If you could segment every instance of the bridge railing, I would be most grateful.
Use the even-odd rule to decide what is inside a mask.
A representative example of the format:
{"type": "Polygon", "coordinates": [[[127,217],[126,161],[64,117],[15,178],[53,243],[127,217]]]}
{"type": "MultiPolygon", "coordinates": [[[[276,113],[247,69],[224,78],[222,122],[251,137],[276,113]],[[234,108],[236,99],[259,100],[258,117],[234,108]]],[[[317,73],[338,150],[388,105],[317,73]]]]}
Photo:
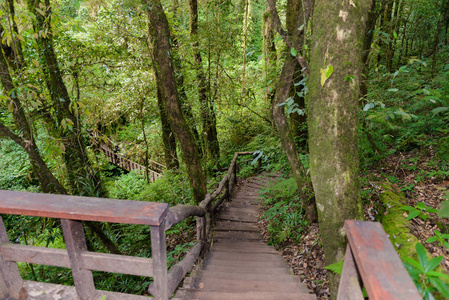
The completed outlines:
{"type": "MultiPolygon", "coordinates": [[[[105,296],[107,300],[124,299],[148,299],[148,297],[95,290],[92,271],[99,271],[153,277],[153,282],[148,290],[155,298],[165,300],[173,293],[183,278],[192,268],[206,243],[211,217],[221,203],[229,197],[236,182],[237,158],[242,155],[252,154],[252,152],[235,153],[227,173],[214,192],[206,196],[199,206],[179,205],[169,208],[168,204],[136,201],[34,193],[7,191],[0,190],[0,214],[7,214],[55,218],[60,219],[67,249],[59,249],[11,244],[1,217],[0,218],[0,298],[11,298],[23,299],[30,290],[37,286],[35,282],[22,280],[16,262],[71,268],[77,296],[80,300],[101,299],[105,296]],[[82,221],[91,221],[133,224],[150,225],[152,258],[146,258],[91,252],[87,248],[82,221]],[[166,239],[165,231],[190,216],[197,216],[197,242],[182,260],[167,270],[166,239]],[[214,199],[218,200],[212,206],[214,199]]],[[[51,284],[39,283],[41,289],[50,290],[51,284]]]]}
{"type": "Polygon", "coordinates": [[[348,239],[348,243],[344,261],[342,276],[340,280],[337,299],[342,300],[363,300],[362,283],[366,289],[369,299],[379,300],[386,299],[398,299],[417,300],[422,299],[416,287],[402,263],[380,223],[350,220],[346,220],[344,225],[348,239]]]}

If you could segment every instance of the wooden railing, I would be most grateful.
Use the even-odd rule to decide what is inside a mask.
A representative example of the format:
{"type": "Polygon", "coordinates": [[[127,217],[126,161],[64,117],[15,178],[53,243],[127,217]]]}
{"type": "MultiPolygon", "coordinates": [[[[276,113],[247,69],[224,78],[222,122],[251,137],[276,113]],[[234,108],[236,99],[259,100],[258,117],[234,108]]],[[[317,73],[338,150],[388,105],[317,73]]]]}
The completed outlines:
{"type": "Polygon", "coordinates": [[[362,281],[370,300],[383,300],[387,299],[416,300],[422,299],[416,287],[402,263],[393,246],[387,236],[380,223],[360,221],[347,220],[344,225],[348,239],[348,244],[345,256],[342,275],[339,283],[338,300],[363,300],[362,287],[362,281]]]}
{"type": "MultiPolygon", "coordinates": [[[[22,280],[16,262],[46,265],[71,268],[75,285],[76,293],[81,300],[100,299],[105,295],[107,300],[124,299],[147,299],[147,297],[96,290],[94,284],[92,270],[152,277],[153,281],[148,291],[157,299],[166,300],[172,295],[183,278],[193,267],[207,241],[211,217],[221,203],[229,198],[236,181],[237,158],[242,155],[252,154],[252,152],[235,153],[228,171],[215,192],[206,196],[199,206],[179,205],[169,208],[168,204],[83,197],[7,191],[0,191],[0,213],[7,214],[55,218],[60,218],[67,250],[59,249],[10,244],[6,229],[0,216],[0,298],[10,297],[23,299],[32,287],[34,282],[22,280]],[[91,221],[149,225],[151,229],[151,240],[152,258],[145,258],[90,252],[87,249],[82,221],[91,221]],[[197,242],[182,260],[167,270],[166,241],[165,231],[190,216],[197,216],[197,242]]],[[[49,284],[41,283],[40,287],[47,288],[49,284]]]]}
{"type": "MultiPolygon", "coordinates": [[[[114,151],[114,144],[111,140],[107,138],[106,141],[102,138],[98,132],[88,132],[93,139],[99,146],[99,147],[103,152],[109,159],[111,163],[127,171],[139,170],[144,172],[146,171],[146,167],[135,162],[121,155],[116,151],[114,151]]],[[[148,167],[150,181],[152,182],[158,178],[161,177],[163,172],[166,168],[165,166],[150,159],[148,167]]]]}

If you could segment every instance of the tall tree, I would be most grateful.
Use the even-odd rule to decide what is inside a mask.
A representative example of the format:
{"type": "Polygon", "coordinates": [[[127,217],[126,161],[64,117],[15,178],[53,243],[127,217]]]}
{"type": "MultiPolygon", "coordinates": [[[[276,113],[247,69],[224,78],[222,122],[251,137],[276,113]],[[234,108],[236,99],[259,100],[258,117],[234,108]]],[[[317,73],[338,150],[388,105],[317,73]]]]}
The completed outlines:
{"type": "Polygon", "coordinates": [[[53,30],[51,22],[52,14],[52,8],[50,0],[28,0],[28,10],[36,16],[33,26],[41,59],[40,62],[47,88],[54,106],[54,127],[58,129],[58,132],[64,143],[64,159],[67,170],[69,181],[72,186],[73,192],[78,195],[86,195],[104,197],[106,193],[102,186],[99,174],[93,170],[88,158],[86,148],[86,141],[82,133],[79,116],[73,108],[75,104],[71,100],[60,70],[58,60],[54,50],[53,39],[53,30]]]}
{"type": "Polygon", "coordinates": [[[279,18],[273,0],[268,1],[274,24],[277,29],[284,37],[289,47],[295,49],[287,52],[281,74],[278,79],[275,96],[272,105],[272,114],[274,122],[284,150],[289,161],[295,181],[301,194],[301,197],[304,202],[308,221],[316,221],[316,210],[314,200],[309,201],[306,197],[305,192],[307,185],[307,179],[305,169],[301,162],[285,113],[285,103],[290,93],[295,72],[298,63],[298,59],[290,54],[297,49],[302,49],[302,41],[301,37],[302,33],[298,26],[301,19],[304,21],[301,1],[297,0],[289,0],[290,5],[287,8],[291,10],[287,15],[289,18],[287,22],[292,24],[288,26],[292,32],[285,33],[281,31],[279,18]]]}
{"type": "Polygon", "coordinates": [[[206,77],[203,69],[202,58],[199,46],[198,35],[198,4],[197,0],[189,0],[190,16],[190,35],[192,42],[192,46],[194,54],[194,62],[197,74],[198,88],[198,95],[201,108],[201,115],[203,122],[203,132],[205,136],[206,146],[210,154],[213,161],[217,162],[219,158],[219,145],[216,127],[216,122],[213,104],[210,98],[210,90],[206,81],[206,77]]]}
{"type": "Polygon", "coordinates": [[[172,127],[178,139],[182,150],[183,158],[188,170],[190,184],[193,190],[194,198],[197,203],[204,199],[206,192],[206,181],[201,166],[198,148],[193,135],[184,118],[181,108],[173,67],[173,61],[170,40],[170,31],[167,19],[161,4],[159,0],[143,1],[148,18],[150,43],[152,48],[152,58],[157,78],[161,83],[161,95],[164,100],[166,109],[170,119],[172,127]]]}
{"type": "MultiPolygon", "coordinates": [[[[319,224],[327,265],[344,259],[346,238],[343,226],[346,219],[363,219],[358,177],[359,173],[358,145],[357,141],[359,89],[363,67],[361,56],[363,49],[363,39],[368,13],[372,0],[330,2],[326,0],[316,0],[313,23],[313,32],[311,48],[310,73],[308,80],[308,121],[311,176],[317,204],[319,224]]],[[[336,295],[338,278],[331,274],[330,283],[331,293],[336,295]]]]}

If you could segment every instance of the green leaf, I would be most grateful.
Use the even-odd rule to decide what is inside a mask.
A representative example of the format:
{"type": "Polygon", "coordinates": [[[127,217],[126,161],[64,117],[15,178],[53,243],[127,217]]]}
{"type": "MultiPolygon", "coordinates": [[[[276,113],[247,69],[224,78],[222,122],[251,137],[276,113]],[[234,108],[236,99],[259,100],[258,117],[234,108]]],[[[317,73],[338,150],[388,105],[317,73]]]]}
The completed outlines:
{"type": "Polygon", "coordinates": [[[426,207],[425,210],[426,212],[433,213],[437,213],[440,211],[438,210],[430,207],[426,207]]]}
{"type": "Polygon", "coordinates": [[[297,52],[295,48],[294,50],[293,46],[290,50],[291,55],[295,57],[297,56],[297,52]]]}
{"type": "Polygon", "coordinates": [[[416,205],[417,208],[421,209],[425,209],[426,207],[425,203],[421,202],[418,202],[416,205]]]}
{"type": "Polygon", "coordinates": [[[421,272],[424,272],[424,268],[420,263],[415,260],[412,259],[408,257],[404,257],[406,258],[402,258],[404,259],[402,260],[411,266],[415,268],[421,272]]]}
{"type": "Polygon", "coordinates": [[[399,209],[411,211],[416,210],[414,207],[407,206],[403,206],[399,209]]]}
{"type": "Polygon", "coordinates": [[[449,286],[441,281],[440,279],[436,278],[429,278],[429,280],[436,289],[447,299],[449,298],[449,286]]]}
{"type": "Polygon", "coordinates": [[[343,264],[344,264],[344,260],[342,260],[338,262],[324,267],[326,269],[332,271],[332,272],[337,274],[340,275],[342,274],[343,264]]]}
{"type": "Polygon", "coordinates": [[[428,260],[427,264],[425,268],[425,271],[426,273],[433,270],[439,265],[443,258],[443,256],[433,257],[429,262],[428,260]]]}
{"type": "Polygon", "coordinates": [[[440,278],[447,280],[449,280],[449,276],[446,274],[440,272],[434,271],[430,271],[425,274],[428,276],[429,278],[429,276],[433,277],[440,278]]]}
{"type": "Polygon", "coordinates": [[[438,216],[440,218],[449,218],[449,201],[443,201],[441,204],[440,211],[439,209],[438,216]]]}
{"type": "Polygon", "coordinates": [[[410,220],[420,215],[422,213],[418,210],[417,210],[410,212],[407,217],[407,220],[410,220]]]}
{"type": "Polygon", "coordinates": [[[393,35],[396,40],[398,37],[396,32],[394,31],[393,30],[393,35]]]}
{"type": "Polygon", "coordinates": [[[417,243],[415,247],[417,252],[418,258],[421,265],[421,267],[422,265],[425,269],[427,265],[427,255],[424,247],[421,243],[417,243]]]}
{"type": "Polygon", "coordinates": [[[323,87],[327,79],[331,76],[333,72],[333,68],[332,65],[329,65],[325,68],[327,69],[320,68],[321,80],[321,84],[323,87]]]}
{"type": "Polygon", "coordinates": [[[438,237],[436,236],[434,236],[429,238],[424,242],[428,243],[432,243],[438,241],[438,237]]]}
{"type": "Polygon", "coordinates": [[[108,296],[105,295],[103,296],[102,297],[100,300],[106,300],[106,297],[108,296]]]}
{"type": "Polygon", "coordinates": [[[439,107],[434,109],[433,108],[432,113],[436,115],[437,114],[444,112],[449,111],[449,107],[439,107]]]}

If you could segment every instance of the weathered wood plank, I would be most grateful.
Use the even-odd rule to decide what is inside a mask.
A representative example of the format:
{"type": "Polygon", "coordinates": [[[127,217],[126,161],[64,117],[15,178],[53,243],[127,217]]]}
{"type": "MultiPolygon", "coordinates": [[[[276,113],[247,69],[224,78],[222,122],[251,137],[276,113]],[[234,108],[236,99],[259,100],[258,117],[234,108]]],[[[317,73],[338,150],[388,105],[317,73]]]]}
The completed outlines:
{"type": "MultiPolygon", "coordinates": [[[[0,252],[0,282],[1,280],[0,286],[2,289],[2,293],[6,296],[10,296],[18,299],[21,295],[23,285],[23,281],[21,277],[16,263],[5,260],[2,254],[0,252]]],[[[5,244],[9,243],[9,239],[1,215],[0,217],[0,244],[5,244]]]]}
{"type": "Polygon", "coordinates": [[[361,287],[360,277],[357,270],[352,252],[349,244],[348,243],[346,250],[343,268],[341,278],[339,284],[337,300],[364,300],[361,287]]]}
{"type": "Polygon", "coordinates": [[[421,298],[414,284],[393,247],[380,223],[347,220],[344,225],[355,261],[370,299],[400,299],[417,300],[421,298]]]}
{"type": "Polygon", "coordinates": [[[82,223],[79,221],[61,219],[61,223],[63,231],[71,266],[72,274],[78,296],[82,300],[99,299],[95,289],[93,278],[91,271],[84,268],[83,261],[81,253],[87,251],[87,249],[83,227],[82,223]]]}
{"type": "Polygon", "coordinates": [[[63,249],[48,248],[32,246],[21,245],[13,244],[4,244],[0,246],[0,252],[6,260],[11,261],[53,266],[60,267],[70,268],[70,262],[67,250],[63,249]]]}
{"type": "Polygon", "coordinates": [[[125,200],[120,200],[100,198],[60,195],[7,191],[0,191],[0,213],[65,219],[106,222],[135,224],[158,225],[167,213],[168,207],[168,203],[160,203],[125,200]]]}
{"type": "Polygon", "coordinates": [[[165,220],[163,220],[160,226],[151,226],[151,244],[153,261],[154,279],[154,284],[153,288],[149,289],[148,291],[159,300],[166,300],[169,298],[168,289],[167,261],[166,248],[165,220]]]}
{"type": "MultiPolygon", "coordinates": [[[[153,277],[153,267],[151,258],[146,258],[130,256],[90,252],[81,252],[81,256],[83,261],[83,267],[88,270],[127,274],[132,275],[153,277]]],[[[71,266],[67,250],[41,247],[12,244],[4,244],[0,246],[0,252],[6,260],[20,262],[70,268],[71,266]]]]}

